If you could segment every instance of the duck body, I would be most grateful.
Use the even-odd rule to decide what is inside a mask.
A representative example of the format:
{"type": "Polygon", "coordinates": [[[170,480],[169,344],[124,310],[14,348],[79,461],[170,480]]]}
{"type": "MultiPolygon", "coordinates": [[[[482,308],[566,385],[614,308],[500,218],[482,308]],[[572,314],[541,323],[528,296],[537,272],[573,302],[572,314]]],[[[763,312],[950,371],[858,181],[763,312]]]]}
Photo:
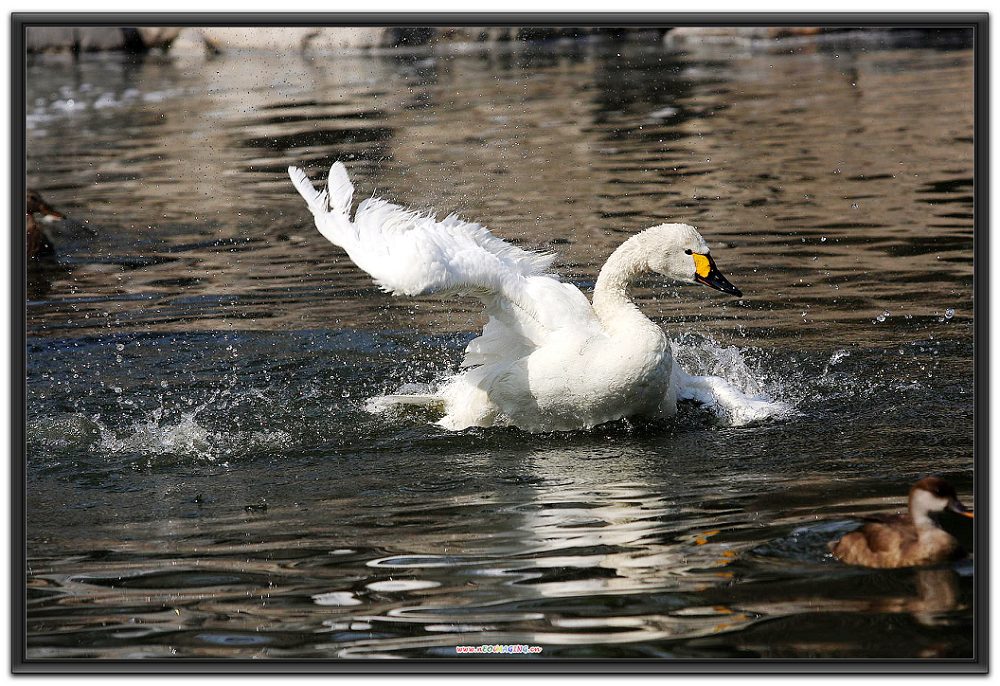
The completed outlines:
{"type": "Polygon", "coordinates": [[[29,259],[36,259],[54,256],[55,250],[49,238],[38,221],[32,214],[26,214],[25,220],[26,226],[26,254],[29,259]]]}
{"type": "Polygon", "coordinates": [[[918,482],[910,489],[909,512],[905,514],[882,516],[830,543],[829,548],[834,557],[847,564],[876,568],[896,568],[933,565],[959,558],[965,554],[957,539],[939,526],[930,514],[949,510],[968,517],[973,516],[958,500],[952,485],[936,477],[929,477],[918,482]]]}
{"type": "Polygon", "coordinates": [[[385,290],[396,295],[471,294],[483,301],[488,320],[481,334],[467,345],[461,370],[446,381],[435,393],[424,396],[384,396],[387,402],[438,405],[445,411],[439,425],[455,430],[473,426],[513,426],[533,432],[578,430],[627,417],[653,417],[674,415],[678,397],[686,397],[685,375],[674,363],[670,344],[663,330],[643,315],[627,295],[628,286],[636,276],[652,271],[681,281],[698,282],[735,295],[741,295],[718,271],[702,236],[686,224],[659,224],[630,237],[610,256],[599,275],[591,302],[575,285],[560,282],[549,270],[555,256],[520,249],[494,236],[484,227],[449,216],[439,221],[431,215],[415,213],[373,197],[362,202],[351,217],[353,189],[343,165],[338,162],[331,168],[325,190],[317,191],[303,171],[290,166],[288,174],[313,213],[318,231],[343,250],[385,290]]]}
{"type": "Polygon", "coordinates": [[[847,534],[832,545],[830,549],[834,556],[844,563],[873,568],[893,568],[931,565],[949,561],[961,557],[962,551],[956,538],[936,526],[924,527],[915,526],[909,515],[899,515],[895,517],[887,517],[882,521],[869,522],[860,529],[847,534]]]}

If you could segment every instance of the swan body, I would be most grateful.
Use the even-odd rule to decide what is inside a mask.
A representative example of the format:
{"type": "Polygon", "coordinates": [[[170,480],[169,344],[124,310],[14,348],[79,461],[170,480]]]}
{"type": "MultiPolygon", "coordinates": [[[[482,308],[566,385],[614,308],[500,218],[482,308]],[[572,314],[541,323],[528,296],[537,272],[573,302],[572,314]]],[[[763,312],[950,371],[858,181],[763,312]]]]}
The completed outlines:
{"type": "Polygon", "coordinates": [[[735,295],[741,294],[718,272],[705,241],[693,227],[683,224],[662,224],[633,235],[614,252],[600,272],[591,303],[579,289],[549,273],[555,255],[526,251],[499,239],[482,226],[451,215],[440,221],[430,215],[413,212],[375,197],[362,201],[351,218],[353,188],[342,162],[332,165],[325,190],[318,191],[302,170],[289,166],[290,179],[307,203],[321,234],[339,247],[384,290],[396,295],[473,294],[483,302],[489,319],[481,334],[467,345],[461,370],[432,394],[420,396],[386,396],[382,403],[438,404],[445,412],[439,424],[453,431],[473,426],[511,425],[533,432],[585,429],[626,417],[653,417],[674,415],[678,398],[724,404],[739,396],[753,419],[763,401],[748,399],[719,377],[690,377],[674,363],[670,344],[662,329],[642,314],[627,295],[628,285],[636,276],[651,271],[682,281],[696,281],[735,295]]]}

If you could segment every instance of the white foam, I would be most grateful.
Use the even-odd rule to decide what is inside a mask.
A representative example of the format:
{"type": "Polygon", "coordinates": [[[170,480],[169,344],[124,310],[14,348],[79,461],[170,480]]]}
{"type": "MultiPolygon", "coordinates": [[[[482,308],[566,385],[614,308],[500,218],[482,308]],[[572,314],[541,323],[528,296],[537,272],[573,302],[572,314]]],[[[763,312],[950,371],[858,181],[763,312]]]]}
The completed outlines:
{"type": "Polygon", "coordinates": [[[312,596],[313,601],[318,605],[327,606],[352,606],[361,605],[362,601],[356,598],[353,593],[345,591],[329,592],[330,593],[317,594],[312,596]]]}
{"type": "Polygon", "coordinates": [[[372,591],[383,592],[402,592],[434,588],[440,585],[438,582],[427,580],[389,580],[370,583],[366,587],[372,591]]]}
{"type": "Polygon", "coordinates": [[[372,397],[365,402],[365,410],[374,414],[388,413],[408,408],[434,408],[442,405],[443,400],[430,385],[422,383],[405,383],[395,393],[372,397]]]}
{"type": "Polygon", "coordinates": [[[733,426],[741,426],[754,422],[789,414],[793,409],[791,405],[762,395],[750,396],[724,378],[716,376],[694,376],[685,374],[684,382],[678,387],[678,398],[697,402],[733,426]]]}

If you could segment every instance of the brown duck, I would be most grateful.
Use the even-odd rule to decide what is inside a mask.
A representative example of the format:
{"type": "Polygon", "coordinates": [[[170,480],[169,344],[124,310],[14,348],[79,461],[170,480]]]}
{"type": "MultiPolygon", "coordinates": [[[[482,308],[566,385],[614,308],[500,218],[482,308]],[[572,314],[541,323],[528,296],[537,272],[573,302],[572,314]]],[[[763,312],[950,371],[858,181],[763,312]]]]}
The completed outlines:
{"type": "Polygon", "coordinates": [[[43,229],[40,222],[48,222],[61,220],[65,218],[63,214],[50,207],[37,191],[29,189],[26,194],[26,252],[29,259],[36,259],[40,257],[53,255],[55,251],[51,241],[43,229]],[[40,220],[35,218],[36,214],[41,216],[40,220]]]}
{"type": "Polygon", "coordinates": [[[957,539],[945,531],[931,518],[931,514],[948,510],[972,519],[973,514],[958,500],[955,489],[947,482],[937,477],[926,477],[910,487],[908,514],[883,516],[829,544],[829,548],[835,557],[844,563],[875,568],[895,568],[936,564],[959,557],[962,553],[957,539]]]}

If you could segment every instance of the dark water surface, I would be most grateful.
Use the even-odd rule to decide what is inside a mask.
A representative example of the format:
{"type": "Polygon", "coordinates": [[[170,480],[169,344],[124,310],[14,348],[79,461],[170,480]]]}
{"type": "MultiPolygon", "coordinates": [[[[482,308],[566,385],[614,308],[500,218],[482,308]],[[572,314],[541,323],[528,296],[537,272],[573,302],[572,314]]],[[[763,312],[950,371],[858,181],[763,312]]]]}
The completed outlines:
{"type": "MultiPolygon", "coordinates": [[[[657,43],[545,43],[510,49],[346,56],[239,54],[213,59],[95,57],[33,60],[28,67],[28,182],[72,219],[53,228],[59,263],[31,267],[28,284],[27,431],[28,636],[30,657],[454,657],[456,644],[534,643],[549,657],[968,657],[972,651],[972,562],[921,570],[874,571],[844,566],[826,556],[824,545],[867,513],[901,508],[909,483],[930,472],[949,478],[972,507],[972,53],[870,39],[764,48],[666,48],[657,43]],[[698,225],[742,298],[648,280],[634,290],[642,309],[665,327],[690,371],[721,374],[746,389],[793,405],[791,416],[737,428],[692,405],[665,425],[616,424],[581,433],[532,435],[509,429],[442,431],[421,414],[377,415],[365,411],[365,400],[412,382],[432,382],[456,368],[464,345],[482,324],[475,301],[389,298],[316,232],[284,169],[293,162],[318,175],[335,159],[345,160],[362,197],[375,192],[407,204],[463,213],[524,246],[558,251],[560,272],[589,292],[603,260],[627,235],[667,219],[698,225]]],[[[971,527],[945,521],[970,546],[971,527]]]]}

